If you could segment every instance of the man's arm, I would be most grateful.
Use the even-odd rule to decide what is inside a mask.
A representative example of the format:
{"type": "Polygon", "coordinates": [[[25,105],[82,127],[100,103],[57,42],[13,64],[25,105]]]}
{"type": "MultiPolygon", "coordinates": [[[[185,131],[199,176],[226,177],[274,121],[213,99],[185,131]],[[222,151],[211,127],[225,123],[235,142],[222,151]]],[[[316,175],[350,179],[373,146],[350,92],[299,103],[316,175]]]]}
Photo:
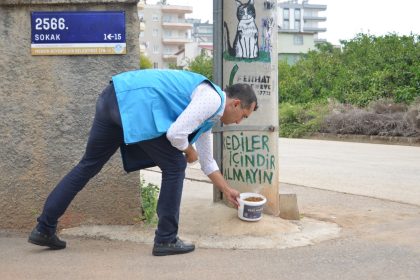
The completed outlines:
{"type": "Polygon", "coordinates": [[[192,147],[189,147],[188,136],[204,122],[214,114],[220,106],[221,102],[220,97],[213,87],[206,83],[201,83],[196,89],[192,95],[192,99],[190,103],[178,117],[177,119],[169,128],[166,135],[172,146],[186,153],[193,152],[192,147]]]}
{"type": "Polygon", "coordinates": [[[223,177],[220,171],[218,170],[208,175],[208,176],[212,182],[223,194],[226,199],[236,207],[239,207],[239,202],[238,204],[237,198],[239,198],[240,192],[230,187],[229,186],[227,182],[223,177]]]}
{"type": "Polygon", "coordinates": [[[229,187],[228,183],[224,179],[217,166],[212,155],[211,131],[207,131],[200,136],[196,143],[198,152],[188,143],[187,136],[191,133],[204,121],[214,114],[219,107],[221,101],[220,97],[210,85],[206,84],[201,84],[193,96],[192,101],[189,105],[170,128],[167,133],[167,137],[171,144],[185,153],[187,162],[191,163],[196,161],[199,157],[201,166],[204,172],[218,189],[222,192],[229,202],[238,207],[237,197],[239,197],[239,192],[229,187]]]}
{"type": "MultiPolygon", "coordinates": [[[[217,165],[211,155],[211,132],[207,130],[197,141],[197,149],[200,155],[200,162],[202,166],[203,171],[210,179],[215,186],[223,193],[227,200],[231,203],[236,207],[239,207],[237,200],[240,194],[238,191],[230,187],[218,169],[217,165]]],[[[192,145],[189,145],[187,149],[184,152],[186,156],[187,162],[191,163],[197,160],[198,156],[197,152],[192,145]]]]}

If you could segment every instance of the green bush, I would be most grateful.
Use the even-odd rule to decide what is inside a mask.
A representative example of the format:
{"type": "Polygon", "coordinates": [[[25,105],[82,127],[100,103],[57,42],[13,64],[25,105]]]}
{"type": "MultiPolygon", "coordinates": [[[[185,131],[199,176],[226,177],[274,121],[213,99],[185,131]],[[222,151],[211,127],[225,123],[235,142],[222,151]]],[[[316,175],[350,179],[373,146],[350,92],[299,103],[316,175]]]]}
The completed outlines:
{"type": "Polygon", "coordinates": [[[281,137],[300,138],[298,137],[308,136],[313,133],[319,131],[324,119],[329,111],[327,103],[317,103],[313,103],[301,104],[281,103],[279,107],[279,134],[281,137]]]}
{"type": "Polygon", "coordinates": [[[187,69],[193,72],[201,74],[208,78],[209,80],[213,80],[213,58],[205,54],[201,54],[194,59],[188,63],[187,69]]]}
{"type": "Polygon", "coordinates": [[[153,67],[153,64],[149,57],[145,56],[144,54],[140,54],[140,65],[139,63],[140,69],[149,69],[153,67]]]}
{"type": "Polygon", "coordinates": [[[140,191],[141,199],[142,215],[142,219],[146,224],[153,225],[157,224],[157,218],[156,211],[159,192],[159,189],[157,185],[151,183],[147,183],[142,176],[140,179],[140,191]]]}
{"type": "Polygon", "coordinates": [[[319,45],[317,50],[312,50],[294,65],[288,65],[284,62],[279,61],[279,102],[299,103],[304,104],[316,101],[324,101],[329,98],[333,98],[342,103],[348,103],[361,107],[365,107],[373,101],[383,98],[391,98],[394,102],[410,104],[416,97],[420,96],[420,35],[401,36],[390,34],[378,37],[366,34],[358,34],[355,38],[341,42],[341,48],[334,48],[328,43],[319,45]]]}

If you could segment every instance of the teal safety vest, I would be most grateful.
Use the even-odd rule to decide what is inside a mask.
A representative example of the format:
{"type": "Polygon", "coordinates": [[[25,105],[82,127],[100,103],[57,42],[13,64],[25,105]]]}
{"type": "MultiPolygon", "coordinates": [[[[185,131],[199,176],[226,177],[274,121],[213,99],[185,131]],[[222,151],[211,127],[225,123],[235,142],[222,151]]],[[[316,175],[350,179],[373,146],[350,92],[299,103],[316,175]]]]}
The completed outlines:
{"type": "Polygon", "coordinates": [[[156,138],[166,133],[170,126],[185,109],[191,101],[191,96],[195,88],[202,82],[208,82],[214,88],[221,98],[221,105],[213,115],[198,127],[195,129],[194,136],[189,142],[194,143],[202,133],[211,129],[217,121],[213,118],[223,109],[224,100],[225,96],[220,87],[212,83],[205,77],[199,74],[186,71],[176,70],[156,70],[148,69],[146,70],[138,70],[126,72],[112,77],[118,103],[123,129],[125,144],[133,144],[142,141],[156,138]]]}

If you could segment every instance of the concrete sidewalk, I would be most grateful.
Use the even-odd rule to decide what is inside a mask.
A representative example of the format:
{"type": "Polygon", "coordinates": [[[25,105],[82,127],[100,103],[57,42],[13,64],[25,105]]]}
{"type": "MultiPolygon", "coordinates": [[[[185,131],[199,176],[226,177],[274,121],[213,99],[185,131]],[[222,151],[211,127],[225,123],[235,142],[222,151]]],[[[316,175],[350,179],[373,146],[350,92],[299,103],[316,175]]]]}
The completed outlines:
{"type": "MultiPolygon", "coordinates": [[[[180,236],[195,243],[200,248],[247,249],[281,249],[309,245],[333,238],[338,238],[340,231],[340,227],[334,223],[308,218],[304,218],[299,221],[289,221],[265,214],[259,222],[248,222],[240,220],[237,215],[237,210],[226,206],[222,203],[213,203],[213,186],[208,182],[204,182],[204,178],[198,176],[199,170],[189,168],[185,182],[181,209],[180,236]]],[[[139,226],[82,226],[77,228],[64,229],[61,234],[73,236],[87,236],[96,238],[100,237],[112,240],[129,241],[152,244],[155,227],[139,226]]],[[[161,175],[156,169],[152,169],[156,171],[142,171],[142,174],[147,182],[159,184],[161,175]]]]}

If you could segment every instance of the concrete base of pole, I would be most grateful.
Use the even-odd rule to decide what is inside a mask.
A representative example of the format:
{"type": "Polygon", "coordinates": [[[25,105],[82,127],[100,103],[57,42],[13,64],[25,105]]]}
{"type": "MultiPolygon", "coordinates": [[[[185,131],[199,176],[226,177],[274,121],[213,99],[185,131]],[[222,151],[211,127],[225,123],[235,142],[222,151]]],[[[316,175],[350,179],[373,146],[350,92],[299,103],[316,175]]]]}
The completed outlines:
{"type": "Polygon", "coordinates": [[[280,217],[287,220],[300,220],[300,215],[297,202],[297,198],[296,194],[292,194],[288,193],[290,194],[279,194],[279,203],[280,217]]]}

